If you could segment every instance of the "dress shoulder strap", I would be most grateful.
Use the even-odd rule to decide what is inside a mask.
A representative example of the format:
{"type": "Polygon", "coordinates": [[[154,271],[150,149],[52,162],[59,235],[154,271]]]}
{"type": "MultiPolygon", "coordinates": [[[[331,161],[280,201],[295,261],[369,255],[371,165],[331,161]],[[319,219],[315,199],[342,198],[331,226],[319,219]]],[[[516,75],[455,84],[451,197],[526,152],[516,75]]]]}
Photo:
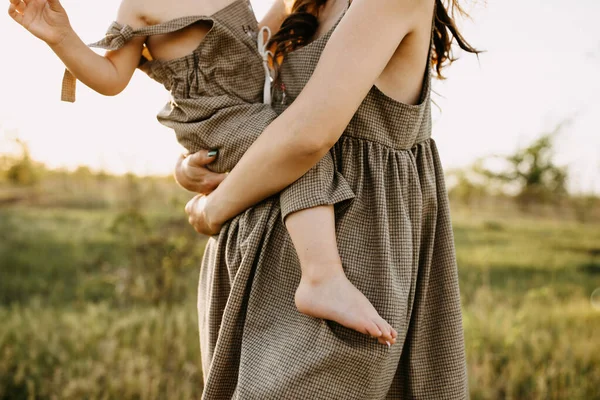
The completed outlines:
{"type": "Polygon", "coordinates": [[[432,66],[434,50],[434,43],[435,27],[437,4],[437,0],[434,4],[433,13],[431,24],[431,30],[429,47],[428,52],[427,61],[424,74],[424,79],[422,92],[420,101],[424,101],[430,94],[431,89],[432,71],[432,66]]]}

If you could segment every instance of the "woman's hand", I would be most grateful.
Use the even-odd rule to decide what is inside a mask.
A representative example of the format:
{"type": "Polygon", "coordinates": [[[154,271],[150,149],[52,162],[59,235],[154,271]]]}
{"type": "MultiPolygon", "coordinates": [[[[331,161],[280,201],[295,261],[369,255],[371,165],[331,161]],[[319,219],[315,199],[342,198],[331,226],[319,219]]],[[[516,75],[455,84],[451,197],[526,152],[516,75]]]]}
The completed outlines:
{"type": "Polygon", "coordinates": [[[221,225],[211,221],[208,214],[206,205],[207,205],[208,196],[201,195],[197,195],[186,204],[185,211],[188,215],[188,220],[197,232],[203,234],[211,236],[216,234],[221,230],[221,225]]]}
{"type": "Polygon", "coordinates": [[[66,12],[58,0],[9,0],[10,4],[8,12],[11,18],[13,19],[35,36],[44,41],[50,46],[54,46],[61,43],[69,33],[73,32],[66,12]]]}
{"type": "Polygon", "coordinates": [[[205,149],[187,156],[181,154],[175,167],[174,176],[179,185],[187,190],[204,195],[211,193],[225,178],[228,175],[212,172],[205,167],[216,159],[216,154],[211,154],[205,149]]]}

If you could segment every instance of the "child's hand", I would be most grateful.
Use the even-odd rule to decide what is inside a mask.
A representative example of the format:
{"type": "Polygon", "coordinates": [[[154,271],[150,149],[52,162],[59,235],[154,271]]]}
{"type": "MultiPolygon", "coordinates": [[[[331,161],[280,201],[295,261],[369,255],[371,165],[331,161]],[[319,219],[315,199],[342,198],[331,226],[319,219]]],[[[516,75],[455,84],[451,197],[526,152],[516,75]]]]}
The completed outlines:
{"type": "Polygon", "coordinates": [[[68,33],[72,31],[68,17],[66,12],[58,0],[9,0],[10,4],[8,14],[17,22],[35,36],[44,41],[51,46],[56,45],[61,43],[68,33]]]}

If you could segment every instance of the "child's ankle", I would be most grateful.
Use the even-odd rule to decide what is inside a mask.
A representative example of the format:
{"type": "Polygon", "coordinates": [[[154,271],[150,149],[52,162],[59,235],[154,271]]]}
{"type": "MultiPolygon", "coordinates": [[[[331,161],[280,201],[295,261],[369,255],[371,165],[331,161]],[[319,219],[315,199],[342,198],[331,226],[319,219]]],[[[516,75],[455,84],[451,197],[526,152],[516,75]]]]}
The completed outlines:
{"type": "Polygon", "coordinates": [[[312,284],[317,284],[330,279],[341,275],[345,275],[342,265],[337,263],[332,263],[328,264],[312,264],[302,265],[302,280],[307,283],[312,284]]]}

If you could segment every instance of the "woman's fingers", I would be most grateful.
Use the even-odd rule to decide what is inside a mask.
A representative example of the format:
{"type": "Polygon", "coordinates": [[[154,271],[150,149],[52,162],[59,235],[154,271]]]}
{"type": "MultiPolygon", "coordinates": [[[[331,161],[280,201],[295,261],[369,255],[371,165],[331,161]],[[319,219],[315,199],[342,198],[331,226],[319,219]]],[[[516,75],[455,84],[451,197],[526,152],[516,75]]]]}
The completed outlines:
{"type": "Polygon", "coordinates": [[[174,173],[174,177],[178,184],[187,190],[196,192],[197,188],[193,177],[187,160],[188,156],[181,154],[177,161],[174,173]]]}
{"type": "Polygon", "coordinates": [[[185,160],[186,156],[185,154],[180,154],[177,160],[176,165],[174,171],[174,176],[177,182],[183,186],[181,181],[180,183],[180,177],[182,169],[183,161],[185,160]]]}
{"type": "Polygon", "coordinates": [[[181,155],[177,162],[175,170],[175,179],[184,188],[191,191],[202,194],[209,194],[225,179],[226,174],[215,173],[207,169],[206,165],[211,163],[215,159],[216,155],[210,155],[209,151],[203,150],[187,156],[181,155]]]}
{"type": "Polygon", "coordinates": [[[211,192],[215,190],[219,185],[227,176],[227,174],[212,174],[210,178],[210,185],[212,189],[210,190],[211,192]]]}
{"type": "Polygon", "coordinates": [[[194,207],[197,202],[203,196],[199,195],[196,195],[198,196],[194,196],[191,200],[190,199],[187,203],[185,207],[185,211],[188,215],[192,216],[194,209],[194,207]]]}
{"type": "Polygon", "coordinates": [[[217,155],[217,151],[213,150],[201,150],[197,152],[192,154],[186,157],[188,165],[191,167],[204,167],[209,164],[215,160],[217,155]]]}
{"type": "Polygon", "coordinates": [[[188,221],[198,233],[208,235],[212,235],[218,233],[220,227],[210,226],[208,224],[204,210],[206,200],[206,196],[201,195],[197,195],[189,201],[186,205],[185,210],[188,215],[188,221]]]}
{"type": "Polygon", "coordinates": [[[195,207],[201,196],[199,194],[198,196],[194,196],[190,201],[189,200],[185,207],[185,211],[188,216],[188,223],[197,231],[195,232],[201,233],[199,229],[198,230],[197,218],[195,212],[195,207]]]}

